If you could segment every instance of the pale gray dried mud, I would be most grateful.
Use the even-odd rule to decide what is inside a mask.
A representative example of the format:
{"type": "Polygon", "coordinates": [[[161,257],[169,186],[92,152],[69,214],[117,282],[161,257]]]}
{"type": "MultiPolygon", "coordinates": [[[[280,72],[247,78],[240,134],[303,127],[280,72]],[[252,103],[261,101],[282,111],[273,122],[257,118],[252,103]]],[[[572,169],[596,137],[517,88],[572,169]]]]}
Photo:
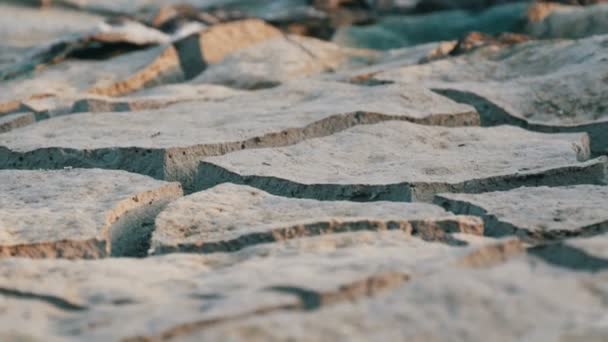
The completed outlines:
{"type": "Polygon", "coordinates": [[[251,148],[288,145],[310,138],[332,134],[353,126],[391,120],[402,120],[434,125],[460,126],[478,124],[478,115],[470,106],[462,105],[417,86],[388,85],[374,88],[339,83],[312,81],[301,81],[276,88],[231,98],[221,102],[185,102],[161,109],[124,113],[87,113],[58,117],[0,135],[0,168],[27,169],[37,168],[94,167],[125,170],[149,175],[155,178],[182,182],[186,190],[191,191],[198,163],[206,157],[251,148]]]}
{"type": "Polygon", "coordinates": [[[206,159],[200,164],[196,188],[205,189],[219,183],[228,182],[250,185],[277,195],[325,200],[376,201],[382,200],[401,201],[432,201],[434,194],[445,192],[459,192],[474,193],[509,189],[523,186],[577,184],[606,184],[606,157],[586,161],[588,154],[588,140],[585,134],[545,134],[530,132],[519,128],[506,126],[488,128],[470,127],[452,128],[420,125],[404,122],[386,122],[378,124],[359,126],[325,137],[307,140],[291,146],[241,151],[206,159]]]}
{"type": "Polygon", "coordinates": [[[606,285],[608,272],[592,274],[571,272],[562,268],[549,266],[532,257],[521,256],[489,269],[452,269],[422,278],[413,277],[410,281],[394,289],[370,298],[323,307],[313,313],[305,312],[279,312],[249,317],[219,324],[193,327],[171,334],[155,336],[157,341],[185,341],[214,340],[249,341],[305,341],[344,340],[360,341],[379,340],[452,341],[466,340],[471,341],[509,341],[523,339],[550,341],[604,340],[608,333],[601,322],[607,309],[605,297],[608,292],[606,285]]]}

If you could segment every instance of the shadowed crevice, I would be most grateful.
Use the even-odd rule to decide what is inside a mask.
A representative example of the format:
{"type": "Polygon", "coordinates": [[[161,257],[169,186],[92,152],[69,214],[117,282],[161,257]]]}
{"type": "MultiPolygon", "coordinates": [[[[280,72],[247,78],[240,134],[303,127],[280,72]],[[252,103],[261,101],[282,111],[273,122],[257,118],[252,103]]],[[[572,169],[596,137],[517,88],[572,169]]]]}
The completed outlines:
{"type": "Polygon", "coordinates": [[[577,271],[600,272],[598,271],[608,270],[608,259],[601,258],[591,255],[580,249],[568,245],[564,243],[558,243],[554,244],[550,244],[533,247],[528,249],[528,253],[542,259],[546,262],[553,265],[577,271]]]}
{"type": "Polygon", "coordinates": [[[444,96],[456,102],[473,106],[479,114],[481,121],[481,126],[513,125],[519,127],[526,128],[528,125],[526,121],[512,116],[506,110],[495,104],[491,101],[481,96],[471,92],[463,91],[452,89],[430,89],[434,92],[442,96],[444,96]]]}
{"type": "Polygon", "coordinates": [[[302,310],[309,311],[315,310],[321,307],[322,303],[322,294],[316,291],[294,286],[274,286],[267,289],[268,290],[288,294],[296,296],[299,299],[302,310]]]}
{"type": "Polygon", "coordinates": [[[83,311],[88,309],[84,306],[78,305],[56,296],[50,295],[38,294],[17,290],[16,289],[0,288],[0,295],[3,296],[16,298],[20,299],[41,301],[51,305],[59,309],[67,311],[83,311]]]}

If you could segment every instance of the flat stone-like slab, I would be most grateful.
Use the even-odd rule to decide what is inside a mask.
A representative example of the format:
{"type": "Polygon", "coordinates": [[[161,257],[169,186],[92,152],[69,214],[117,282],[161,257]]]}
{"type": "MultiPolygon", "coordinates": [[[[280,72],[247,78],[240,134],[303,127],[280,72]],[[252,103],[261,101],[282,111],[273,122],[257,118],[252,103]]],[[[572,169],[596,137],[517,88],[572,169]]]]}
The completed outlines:
{"type": "Polygon", "coordinates": [[[468,240],[469,246],[459,247],[412,238],[400,231],[384,232],[362,232],[320,236],[250,247],[234,253],[217,253],[205,255],[177,254],[141,259],[117,258],[85,261],[8,259],[0,260],[0,321],[0,336],[12,333],[33,338],[56,340],[74,339],[92,341],[116,341],[135,336],[156,336],[165,332],[223,323],[272,312],[309,311],[328,305],[355,301],[389,291],[416,276],[456,266],[471,252],[492,242],[480,237],[468,240]]]}
{"type": "Polygon", "coordinates": [[[546,265],[535,258],[514,258],[504,264],[483,270],[453,269],[420,278],[414,278],[401,286],[373,297],[352,302],[323,307],[313,312],[281,312],[259,315],[215,325],[193,327],[174,332],[174,339],[185,342],[207,340],[251,341],[253,335],[259,341],[320,341],[325,339],[352,341],[453,341],[457,340],[486,341],[540,340],[545,341],[604,341],[608,333],[600,317],[604,317],[608,307],[607,303],[597,298],[608,292],[608,271],[594,274],[575,272],[546,265]]]}
{"type": "Polygon", "coordinates": [[[146,245],[155,216],[168,202],[182,195],[180,184],[155,180],[148,177],[122,171],[74,169],[51,171],[0,171],[0,254],[0,258],[14,256],[40,258],[96,258],[114,255],[127,255],[135,253],[146,245]]]}
{"type": "Polygon", "coordinates": [[[552,2],[546,3],[542,2],[532,4],[528,11],[528,22],[525,29],[530,35],[540,38],[571,38],[573,39],[608,33],[608,4],[598,2],[598,4],[589,6],[572,6],[562,5],[552,2]]]}
{"type": "Polygon", "coordinates": [[[307,81],[288,84],[284,86],[235,97],[216,103],[194,101],[175,105],[163,109],[128,113],[86,113],[53,118],[0,136],[0,168],[61,168],[66,166],[120,169],[141,173],[160,179],[179,180],[188,189],[199,162],[206,157],[254,147],[283,146],[314,137],[325,136],[356,125],[391,120],[403,120],[429,124],[458,126],[478,123],[478,114],[469,106],[460,104],[427,90],[414,86],[390,85],[371,88],[340,83],[307,81]]]}
{"type": "Polygon", "coordinates": [[[332,40],[340,45],[363,48],[384,49],[392,49],[437,41],[457,39],[469,32],[476,31],[489,33],[510,32],[516,31],[526,13],[527,3],[509,3],[491,7],[484,11],[474,12],[460,10],[440,11],[417,15],[390,15],[382,17],[372,25],[350,26],[338,28],[332,40]]]}
{"type": "Polygon", "coordinates": [[[608,231],[608,186],[577,185],[562,187],[524,187],[502,192],[492,192],[477,194],[441,194],[435,197],[434,202],[455,213],[465,215],[477,215],[483,217],[487,227],[486,235],[496,236],[511,235],[519,235],[536,239],[559,239],[574,236],[593,235],[608,231]]]}
{"type": "Polygon", "coordinates": [[[608,51],[608,34],[578,40],[535,41],[500,48],[494,47],[484,48],[461,56],[440,60],[426,64],[387,70],[374,76],[374,80],[421,84],[457,101],[474,105],[480,113],[483,125],[510,124],[541,132],[587,132],[590,136],[593,153],[604,154],[608,151],[608,118],[605,106],[608,101],[608,93],[604,90],[608,84],[605,73],[596,72],[605,68],[608,51]]]}
{"type": "MultiPolygon", "coordinates": [[[[0,114],[19,110],[23,103],[33,98],[53,96],[60,99],[89,94],[104,96],[123,96],[148,87],[190,79],[202,72],[209,64],[217,63],[229,54],[281,35],[279,30],[259,20],[249,19],[210,26],[169,46],[165,45],[104,60],[70,60],[61,62],[41,71],[34,70],[33,74],[4,82],[0,88],[0,114]]],[[[84,47],[90,41],[106,43],[128,43],[135,46],[143,46],[151,44],[163,44],[169,42],[170,38],[162,33],[136,22],[125,21],[114,26],[104,23],[96,30],[89,33],[82,33],[73,38],[51,44],[47,51],[42,50],[37,53],[43,56],[28,56],[22,65],[17,65],[5,72],[0,71],[0,79],[3,74],[19,73],[37,63],[54,61],[57,53],[63,59],[70,50],[69,46],[84,47]],[[28,61],[28,57],[37,61],[28,61]],[[66,51],[59,53],[54,50],[66,51]]]]}
{"type": "Polygon", "coordinates": [[[343,48],[331,43],[311,38],[293,35],[283,35],[232,54],[217,64],[211,65],[197,78],[192,82],[220,84],[243,89],[255,89],[271,87],[292,80],[303,78],[346,67],[355,63],[357,59],[361,60],[359,64],[371,59],[378,54],[371,51],[356,50],[343,48]]]}
{"type": "Polygon", "coordinates": [[[431,204],[382,202],[377,203],[331,202],[306,199],[297,199],[275,196],[251,187],[232,184],[222,184],[208,190],[193,194],[173,202],[157,218],[151,244],[151,253],[161,254],[171,252],[200,252],[231,251],[241,249],[250,245],[318,235],[364,230],[401,230],[409,234],[415,234],[429,240],[450,241],[448,233],[460,233],[483,234],[483,226],[478,217],[451,215],[439,207],[431,204]]]}
{"type": "Polygon", "coordinates": [[[474,127],[451,128],[419,125],[406,122],[385,122],[377,124],[355,127],[330,136],[308,140],[288,147],[247,150],[209,158],[202,162],[199,171],[197,188],[205,188],[224,182],[247,184],[281,196],[322,199],[326,200],[345,199],[359,201],[390,200],[397,201],[431,201],[434,194],[442,192],[459,192],[474,193],[508,189],[526,185],[602,184],[605,180],[606,157],[584,162],[577,162],[586,158],[579,151],[588,150],[587,136],[583,134],[544,134],[526,131],[520,128],[505,126],[488,128],[474,127]]]}

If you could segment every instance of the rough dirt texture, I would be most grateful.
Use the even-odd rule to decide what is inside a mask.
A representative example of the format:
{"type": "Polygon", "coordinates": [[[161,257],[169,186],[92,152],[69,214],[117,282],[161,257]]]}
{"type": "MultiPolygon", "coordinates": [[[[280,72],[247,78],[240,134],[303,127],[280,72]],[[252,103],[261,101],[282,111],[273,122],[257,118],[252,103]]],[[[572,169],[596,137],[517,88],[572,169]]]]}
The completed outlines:
{"type": "Polygon", "coordinates": [[[113,255],[133,255],[139,245],[146,244],[145,237],[153,224],[154,217],[167,203],[182,195],[180,184],[154,180],[148,177],[127,173],[123,171],[81,170],[74,169],[53,171],[0,171],[0,195],[0,257],[12,256],[41,258],[46,257],[83,258],[95,258],[113,255]]]}
{"type": "Polygon", "coordinates": [[[471,127],[449,128],[417,125],[405,122],[387,122],[357,127],[325,137],[307,140],[292,146],[270,149],[256,149],[231,153],[223,156],[206,158],[200,165],[196,188],[204,189],[222,182],[244,183],[281,196],[309,198],[324,200],[344,199],[358,201],[390,200],[397,201],[430,201],[437,192],[483,192],[522,186],[557,185],[570,182],[600,184],[605,182],[606,157],[586,162],[574,147],[588,151],[586,134],[539,134],[508,126],[488,128],[471,127]]]}
{"type": "Polygon", "coordinates": [[[348,49],[326,42],[312,38],[290,35],[276,38],[237,52],[224,59],[219,63],[212,65],[203,73],[192,82],[199,83],[207,83],[220,84],[243,89],[256,89],[273,87],[285,82],[331,71],[358,63],[363,64],[379,55],[370,51],[348,49]]]}
{"type": "Polygon", "coordinates": [[[608,337],[608,31],[607,0],[178,0],[0,0],[0,341],[343,341],[607,341],[608,337]]]}

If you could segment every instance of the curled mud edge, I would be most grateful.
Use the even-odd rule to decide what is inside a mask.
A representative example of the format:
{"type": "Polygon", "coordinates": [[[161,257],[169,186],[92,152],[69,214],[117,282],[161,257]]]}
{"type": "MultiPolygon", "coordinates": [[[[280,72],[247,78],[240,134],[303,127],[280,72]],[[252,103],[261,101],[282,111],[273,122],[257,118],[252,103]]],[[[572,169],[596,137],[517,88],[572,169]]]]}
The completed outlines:
{"type": "Polygon", "coordinates": [[[106,214],[103,227],[97,237],[84,240],[68,240],[0,246],[0,258],[7,257],[47,258],[88,259],[102,258],[111,256],[116,257],[128,256],[132,257],[145,256],[149,245],[149,241],[154,225],[154,220],[158,213],[171,201],[182,196],[181,186],[175,182],[150,191],[143,192],[120,202],[106,214]]]}
{"type": "Polygon", "coordinates": [[[500,219],[494,215],[489,213],[481,207],[472,203],[466,201],[451,199],[436,195],[433,203],[443,207],[445,209],[458,215],[472,215],[477,216],[483,219],[485,228],[485,235],[492,237],[502,237],[515,236],[531,244],[539,244],[547,242],[555,242],[571,238],[580,237],[590,237],[603,234],[608,232],[608,221],[603,221],[581,227],[575,230],[543,230],[533,231],[519,227],[509,222],[500,219]]]}

